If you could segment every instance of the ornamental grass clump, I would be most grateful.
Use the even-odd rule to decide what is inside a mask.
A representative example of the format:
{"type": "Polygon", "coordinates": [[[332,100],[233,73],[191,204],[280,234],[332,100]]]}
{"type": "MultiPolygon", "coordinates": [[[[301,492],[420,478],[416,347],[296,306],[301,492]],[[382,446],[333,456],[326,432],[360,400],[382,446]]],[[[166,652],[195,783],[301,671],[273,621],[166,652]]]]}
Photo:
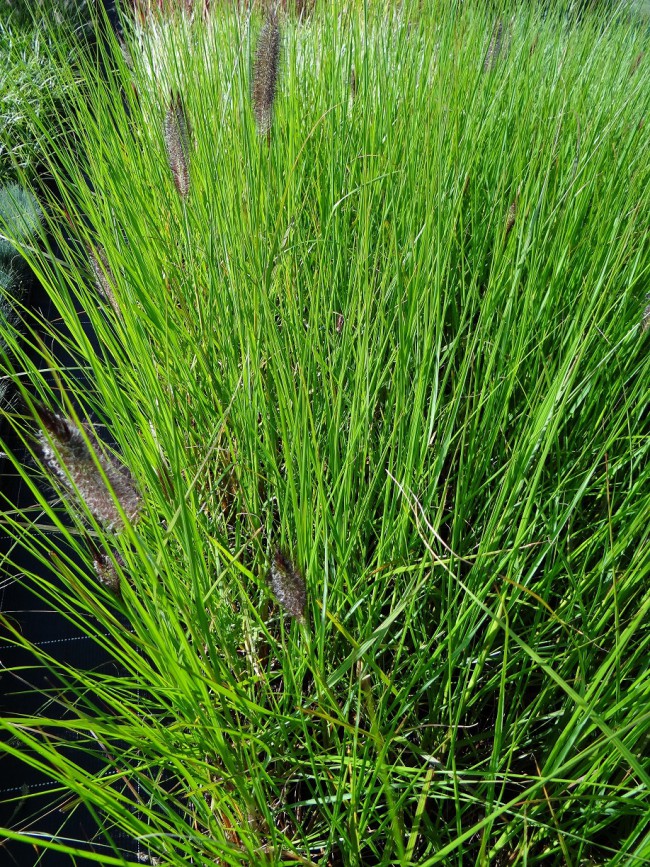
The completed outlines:
{"type": "Polygon", "coordinates": [[[185,107],[181,95],[177,93],[172,95],[164,120],[164,139],[169,165],[172,172],[175,186],[182,199],[186,198],[189,193],[190,187],[189,161],[191,141],[191,130],[185,107]]]}
{"type": "MultiPolygon", "coordinates": [[[[64,416],[41,422],[62,503],[43,495],[41,477],[8,438],[0,444],[11,471],[37,502],[28,508],[0,486],[1,534],[13,549],[0,566],[79,627],[108,657],[107,664],[44,653],[20,622],[12,633],[19,655],[3,654],[3,690],[21,692],[26,658],[55,686],[36,713],[0,713],[4,775],[41,771],[48,793],[0,829],[24,847],[21,865],[37,847],[104,864],[337,864],[341,867],[563,864],[615,867],[646,861],[650,810],[648,683],[650,420],[648,413],[648,333],[640,334],[650,265],[650,124],[650,89],[625,74],[648,35],[590,17],[578,25],[534,4],[519,4],[514,27],[502,12],[513,59],[484,76],[482,67],[497,15],[487,3],[435,4],[407,0],[397,8],[380,3],[324,5],[305,26],[280,17],[282,82],[268,145],[258,137],[247,58],[256,51],[237,4],[217,4],[206,27],[179,15],[141,30],[128,73],[114,44],[100,71],[94,56],[67,70],[75,147],[54,138],[48,151],[73,228],[54,206],[45,215],[50,246],[24,245],[54,314],[45,325],[35,309],[18,308],[21,331],[6,324],[8,378],[64,416]],[[193,126],[189,207],[174,188],[162,141],[171,87],[179,90],[193,126]],[[98,251],[103,245],[124,316],[119,323],[98,299],[85,249],[68,237],[88,239],[106,277],[98,251]],[[81,424],[96,417],[105,425],[144,496],[137,525],[115,536],[115,517],[138,510],[137,489],[129,478],[132,506],[117,492],[123,469],[101,428],[81,424]],[[91,474],[109,510],[96,520],[83,499],[91,474]],[[349,108],[352,62],[358,86],[353,112],[349,108]]],[[[7,415],[14,434],[33,453],[33,438],[18,415],[7,415]]]]}
{"type": "Polygon", "coordinates": [[[252,94],[253,109],[258,132],[261,136],[270,134],[273,117],[273,108],[276,95],[279,70],[280,50],[280,31],[278,23],[276,10],[271,8],[258,40],[255,58],[252,94]]]}
{"type": "Polygon", "coordinates": [[[89,425],[85,424],[83,431],[70,419],[52,411],[39,403],[35,408],[36,416],[42,427],[38,437],[40,455],[47,469],[61,481],[68,490],[76,494],[100,525],[111,532],[121,532],[125,526],[124,516],[132,524],[137,520],[140,504],[140,496],[128,469],[115,458],[106,456],[102,447],[89,425]]]}

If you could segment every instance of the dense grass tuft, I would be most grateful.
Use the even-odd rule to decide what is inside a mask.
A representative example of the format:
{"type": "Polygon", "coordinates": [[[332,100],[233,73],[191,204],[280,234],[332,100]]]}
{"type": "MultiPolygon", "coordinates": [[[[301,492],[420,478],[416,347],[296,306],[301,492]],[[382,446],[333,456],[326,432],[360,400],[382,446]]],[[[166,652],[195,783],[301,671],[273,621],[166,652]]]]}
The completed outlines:
{"type": "MultiPolygon", "coordinates": [[[[113,655],[122,675],[65,666],[35,647],[35,662],[52,670],[69,712],[62,722],[45,705],[36,719],[3,718],[6,751],[46,770],[54,798],[90,805],[98,827],[92,858],[103,863],[219,864],[628,865],[650,858],[648,663],[650,461],[648,338],[641,321],[650,273],[650,144],[647,34],[630,21],[542,14],[527,4],[504,19],[474,2],[453,8],[407,3],[392,11],[316,11],[306,20],[283,19],[282,86],[272,100],[273,134],[261,148],[257,133],[268,129],[250,103],[258,21],[221,9],[202,21],[157,21],[130,37],[131,71],[118,48],[79,77],[62,66],[76,149],[53,137],[47,144],[61,199],[48,198],[48,243],[24,248],[57,307],[70,366],[57,372],[56,391],[42,373],[53,361],[46,347],[3,325],[21,391],[50,407],[69,394],[78,416],[108,427],[140,497],[137,521],[110,535],[72,497],[54,505],[36,462],[12,462],[41,505],[38,516],[5,511],[4,529],[44,563],[57,562],[62,586],[34,574],[22,578],[113,655]],[[180,94],[192,127],[191,196],[179,195],[169,177],[169,93],[180,94]],[[118,828],[136,839],[139,854],[122,855],[111,842],[118,828]],[[79,324],[80,305],[91,319],[100,353],[79,324]],[[101,763],[97,774],[81,770],[88,752],[101,763]]],[[[32,843],[39,816],[28,816],[6,833],[32,843]]],[[[15,430],[33,450],[29,420],[13,414],[15,430]]],[[[45,843],[72,853],[84,847],[62,837],[45,843]]],[[[26,643],[5,615],[10,641],[26,643]]]]}

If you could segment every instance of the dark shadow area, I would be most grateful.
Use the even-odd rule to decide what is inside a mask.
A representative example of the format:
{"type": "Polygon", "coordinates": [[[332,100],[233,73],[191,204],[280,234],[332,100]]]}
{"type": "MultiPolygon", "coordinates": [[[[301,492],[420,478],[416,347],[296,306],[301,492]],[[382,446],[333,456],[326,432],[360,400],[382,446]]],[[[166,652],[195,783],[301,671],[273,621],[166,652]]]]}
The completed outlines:
{"type": "MultiPolygon", "coordinates": [[[[0,579],[0,609],[26,639],[66,664],[89,670],[116,668],[104,650],[36,596],[23,578],[25,573],[35,573],[54,584],[62,580],[53,569],[48,569],[24,547],[17,546],[0,529],[0,554],[11,553],[15,575],[3,574],[0,579]]],[[[92,849],[96,849],[97,824],[94,818],[65,791],[56,790],[46,778],[16,757],[4,753],[0,762],[0,826],[84,842],[92,849]]],[[[40,713],[47,704],[47,713],[60,719],[65,719],[65,707],[57,699],[60,687],[24,648],[15,647],[0,638],[2,677],[0,684],[0,714],[9,718],[40,713]],[[20,668],[16,675],[6,670],[20,668]]],[[[24,867],[37,863],[49,867],[70,863],[70,856],[54,852],[40,852],[24,844],[8,842],[2,846],[0,858],[2,864],[24,867]]],[[[5,462],[0,482],[3,498],[21,513],[37,507],[35,498],[18,474],[5,462]]],[[[56,326],[56,313],[42,288],[34,284],[26,301],[38,319],[56,326]]],[[[90,773],[101,768],[101,751],[98,744],[96,757],[84,746],[83,752],[76,751],[75,759],[90,773]]],[[[43,333],[42,338],[54,353],[60,366],[64,367],[70,363],[52,339],[43,333]]],[[[18,456],[22,453],[20,444],[12,441],[9,434],[8,444],[18,456]]],[[[92,337],[88,320],[80,309],[80,319],[87,333],[92,337]]],[[[53,548],[62,548],[61,537],[52,533],[53,548]]],[[[133,849],[125,838],[117,842],[133,849]]],[[[101,851],[109,852],[103,845],[101,851]]]]}

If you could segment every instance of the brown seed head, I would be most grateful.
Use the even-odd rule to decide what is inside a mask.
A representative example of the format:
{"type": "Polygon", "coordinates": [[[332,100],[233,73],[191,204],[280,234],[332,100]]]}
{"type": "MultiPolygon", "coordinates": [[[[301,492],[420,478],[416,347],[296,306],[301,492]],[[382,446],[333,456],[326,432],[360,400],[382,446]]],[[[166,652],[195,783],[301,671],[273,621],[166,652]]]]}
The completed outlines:
{"type": "Polygon", "coordinates": [[[102,297],[110,303],[116,313],[121,316],[121,313],[114,292],[115,278],[108,262],[104,249],[98,245],[95,252],[89,245],[87,248],[88,257],[94,275],[96,288],[102,297]]]}
{"type": "Polygon", "coordinates": [[[270,575],[270,582],[273,592],[277,599],[290,615],[299,619],[304,619],[304,611],[306,600],[306,588],[304,580],[300,573],[280,550],[276,550],[271,566],[270,575]]]}
{"type": "MultiPolygon", "coordinates": [[[[121,597],[121,582],[120,575],[117,569],[114,561],[108,554],[97,552],[93,557],[93,564],[97,578],[101,584],[117,597],[121,597]]],[[[119,554],[115,554],[115,560],[122,568],[124,565],[123,561],[119,554]]]]}
{"type": "Polygon", "coordinates": [[[85,435],[71,420],[52,411],[42,405],[36,405],[36,413],[42,427],[38,437],[42,460],[47,468],[60,479],[69,490],[76,491],[96,520],[107,529],[119,532],[124,529],[124,521],[115,501],[119,503],[128,520],[134,523],[137,519],[140,503],[140,497],[128,469],[115,458],[106,456],[89,426],[84,425],[85,435]],[[112,496],[97,465],[101,466],[112,491],[112,496]]]}
{"type": "Polygon", "coordinates": [[[164,137],[168,160],[174,179],[176,188],[180,196],[184,198],[188,195],[190,187],[189,160],[191,137],[190,126],[182,99],[180,94],[172,95],[164,123],[164,137]]]}
{"type": "Polygon", "coordinates": [[[350,93],[353,101],[356,97],[357,93],[357,81],[356,70],[354,66],[352,66],[350,74],[350,93]]]}
{"type": "Polygon", "coordinates": [[[259,135],[267,135],[270,131],[273,115],[273,106],[276,94],[279,68],[280,50],[280,32],[275,9],[270,9],[268,16],[259,36],[256,52],[254,68],[252,95],[253,109],[259,135]]]}
{"type": "Polygon", "coordinates": [[[488,72],[495,68],[498,59],[503,47],[503,20],[499,18],[494,27],[492,35],[484,61],[483,68],[483,72],[488,72]]]}

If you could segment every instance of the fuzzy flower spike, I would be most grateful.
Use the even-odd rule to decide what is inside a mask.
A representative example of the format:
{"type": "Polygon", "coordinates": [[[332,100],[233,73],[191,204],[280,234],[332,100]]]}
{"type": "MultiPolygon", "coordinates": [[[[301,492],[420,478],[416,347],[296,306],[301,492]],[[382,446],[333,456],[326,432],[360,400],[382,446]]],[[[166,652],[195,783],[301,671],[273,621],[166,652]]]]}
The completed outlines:
{"type": "Polygon", "coordinates": [[[181,198],[186,198],[190,188],[189,159],[190,154],[191,134],[189,120],[180,94],[172,94],[165,118],[164,125],[164,140],[169,164],[177,191],[181,198]]]}
{"type": "Polygon", "coordinates": [[[504,26],[503,21],[500,17],[494,26],[491,38],[484,61],[483,68],[484,74],[492,71],[495,67],[504,47],[504,26]]]}
{"type": "Polygon", "coordinates": [[[113,290],[116,281],[107,259],[105,251],[101,246],[97,246],[96,251],[88,245],[87,251],[89,260],[95,280],[95,284],[98,291],[103,298],[110,303],[114,311],[121,317],[121,312],[113,290]]]}
{"type": "Polygon", "coordinates": [[[276,550],[271,566],[269,578],[272,590],[278,601],[290,616],[304,621],[304,612],[306,601],[306,588],[304,579],[298,570],[283,552],[276,550]]]}
{"type": "Polygon", "coordinates": [[[135,486],[129,470],[116,458],[106,456],[99,442],[88,425],[84,425],[84,433],[69,419],[58,414],[40,404],[35,407],[37,417],[42,427],[38,439],[42,459],[48,470],[58,477],[69,490],[77,493],[88,510],[105,529],[117,532],[124,530],[125,523],[117,502],[130,523],[137,520],[140,503],[140,496],[135,486]],[[105,477],[108,482],[111,490],[106,486],[105,477]]]}
{"type": "Polygon", "coordinates": [[[122,590],[120,570],[124,569],[125,564],[119,552],[113,552],[112,556],[108,553],[101,550],[89,536],[86,536],[86,542],[92,558],[93,568],[98,582],[117,598],[121,598],[122,594],[122,590]]]}
{"type": "Polygon", "coordinates": [[[273,115],[273,107],[277,89],[280,53],[280,32],[275,9],[271,8],[266,21],[261,31],[257,45],[254,68],[252,95],[253,109],[258,131],[261,136],[270,134],[273,115]]]}

